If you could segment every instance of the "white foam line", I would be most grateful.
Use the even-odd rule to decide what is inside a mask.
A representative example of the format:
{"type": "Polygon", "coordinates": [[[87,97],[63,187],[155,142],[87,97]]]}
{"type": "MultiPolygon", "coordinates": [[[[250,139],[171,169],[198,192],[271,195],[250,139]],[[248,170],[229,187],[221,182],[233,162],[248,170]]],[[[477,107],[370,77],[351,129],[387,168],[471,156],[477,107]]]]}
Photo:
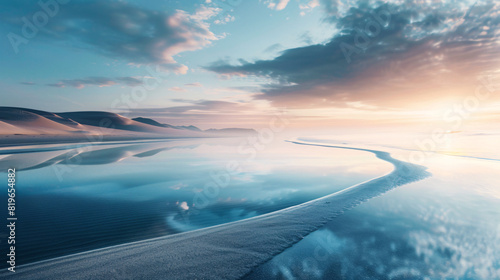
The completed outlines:
{"type": "Polygon", "coordinates": [[[327,196],[285,209],[257,217],[203,229],[95,250],[44,261],[17,267],[17,272],[13,273],[3,270],[0,276],[8,276],[12,279],[136,279],[237,279],[249,273],[254,268],[280,253],[343,212],[367,200],[380,195],[398,186],[423,179],[430,175],[423,167],[394,159],[387,152],[349,147],[343,147],[292,142],[296,144],[324,147],[358,150],[374,153],[377,157],[394,165],[394,170],[386,175],[364,182],[327,196]]]}

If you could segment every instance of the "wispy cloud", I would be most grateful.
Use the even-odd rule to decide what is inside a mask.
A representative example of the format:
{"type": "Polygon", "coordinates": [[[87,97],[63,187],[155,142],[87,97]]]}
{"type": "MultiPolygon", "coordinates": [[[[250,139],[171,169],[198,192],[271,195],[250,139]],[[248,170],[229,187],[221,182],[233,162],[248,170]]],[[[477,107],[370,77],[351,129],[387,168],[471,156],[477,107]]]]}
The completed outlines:
{"type": "Polygon", "coordinates": [[[169,88],[169,91],[184,92],[188,91],[187,90],[181,87],[176,87],[178,86],[169,88]]]}
{"type": "Polygon", "coordinates": [[[190,87],[200,87],[204,86],[202,84],[198,82],[193,82],[195,83],[191,83],[185,84],[185,86],[190,87]]]}
{"type": "Polygon", "coordinates": [[[140,79],[135,77],[118,77],[120,78],[116,78],[115,80],[124,84],[132,87],[141,85],[144,83],[143,80],[140,79]]]}
{"type": "Polygon", "coordinates": [[[311,0],[304,4],[299,4],[300,11],[301,9],[300,15],[303,16],[308,12],[321,5],[319,0],[311,0]]]}
{"type": "Polygon", "coordinates": [[[67,87],[72,87],[76,88],[81,89],[87,86],[92,86],[105,87],[119,84],[132,87],[137,86],[143,84],[143,81],[141,79],[134,77],[120,77],[116,78],[98,77],[90,77],[82,79],[65,79],[60,81],[56,83],[47,84],[47,86],[62,88],[67,87]]]}
{"type": "Polygon", "coordinates": [[[268,8],[280,11],[281,10],[285,9],[289,2],[289,0],[271,0],[270,2],[269,0],[267,4],[268,8]]]}
{"type": "Polygon", "coordinates": [[[188,104],[186,105],[175,106],[163,108],[133,109],[132,112],[136,114],[143,115],[169,116],[192,115],[215,115],[213,116],[231,114],[253,114],[257,108],[252,104],[241,102],[235,102],[215,100],[200,100],[178,99],[172,99],[173,102],[188,104]]]}
{"type": "Polygon", "coordinates": [[[278,51],[284,49],[284,46],[283,45],[279,43],[276,43],[268,47],[263,51],[266,53],[273,53],[278,51]]]}
{"type": "Polygon", "coordinates": [[[273,116],[275,112],[264,112],[251,103],[214,100],[200,100],[174,99],[171,101],[180,103],[185,105],[174,106],[162,108],[140,108],[132,109],[127,113],[137,116],[151,117],[156,120],[176,125],[193,124],[204,129],[212,128],[243,127],[254,127],[261,124],[266,125],[273,116]]]}

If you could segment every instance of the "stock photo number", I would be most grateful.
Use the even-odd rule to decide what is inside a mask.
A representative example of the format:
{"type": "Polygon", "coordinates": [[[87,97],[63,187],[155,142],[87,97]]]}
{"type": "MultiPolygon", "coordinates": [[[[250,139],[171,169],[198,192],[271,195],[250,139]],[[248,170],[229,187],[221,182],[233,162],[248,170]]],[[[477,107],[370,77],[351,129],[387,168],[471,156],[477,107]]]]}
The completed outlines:
{"type": "Polygon", "coordinates": [[[9,266],[8,270],[15,273],[15,263],[16,259],[15,254],[15,246],[16,231],[15,233],[16,227],[16,221],[17,219],[15,213],[16,208],[15,207],[15,182],[16,172],[15,168],[11,169],[8,169],[8,206],[7,211],[8,209],[7,227],[9,230],[8,241],[6,242],[10,245],[9,249],[9,253],[7,254],[9,266]]]}

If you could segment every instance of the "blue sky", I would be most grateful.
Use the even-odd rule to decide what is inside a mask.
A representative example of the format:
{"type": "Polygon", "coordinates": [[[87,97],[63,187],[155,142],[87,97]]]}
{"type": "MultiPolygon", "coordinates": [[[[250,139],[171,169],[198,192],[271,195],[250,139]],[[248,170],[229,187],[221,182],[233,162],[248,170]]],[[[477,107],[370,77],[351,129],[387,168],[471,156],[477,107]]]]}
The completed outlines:
{"type": "MultiPolygon", "coordinates": [[[[211,123],[223,125],[228,118],[234,124],[261,122],[275,111],[285,108],[306,123],[308,118],[324,123],[342,120],[407,118],[409,109],[415,118],[429,115],[474,93],[480,78],[486,76],[493,81],[499,74],[499,4],[493,1],[416,1],[295,0],[225,1],[218,0],[188,1],[115,1],[41,0],[50,9],[46,10],[36,1],[5,1],[0,4],[0,30],[4,39],[0,40],[2,105],[32,108],[56,112],[87,110],[118,111],[134,116],[143,115],[179,123],[211,123]],[[155,69],[163,79],[144,92],[144,85],[155,81],[148,69],[155,69]],[[38,31],[33,34],[23,33],[27,20],[31,25],[39,21],[38,31]],[[134,91],[143,93],[144,97],[124,105],[124,98],[133,99],[134,91]]],[[[492,97],[483,108],[485,114],[496,114],[499,100],[492,97]]]]}

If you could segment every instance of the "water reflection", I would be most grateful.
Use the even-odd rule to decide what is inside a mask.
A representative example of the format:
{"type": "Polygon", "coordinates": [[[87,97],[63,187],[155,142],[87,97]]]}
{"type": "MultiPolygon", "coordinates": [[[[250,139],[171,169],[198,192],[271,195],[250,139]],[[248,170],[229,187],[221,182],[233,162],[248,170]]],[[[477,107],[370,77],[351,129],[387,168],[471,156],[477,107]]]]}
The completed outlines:
{"type": "Polygon", "coordinates": [[[417,183],[402,187],[359,206],[335,219],[322,229],[313,233],[294,246],[253,271],[246,279],[500,279],[500,200],[487,189],[498,189],[499,174],[500,166],[486,162],[453,159],[453,163],[443,164],[447,159],[443,156],[437,156],[430,165],[433,177],[417,183]]]}
{"type": "MultiPolygon", "coordinates": [[[[237,153],[241,140],[204,139],[193,140],[117,145],[94,146],[90,148],[61,149],[2,155],[1,166],[16,167],[18,184],[17,188],[19,225],[16,238],[23,244],[17,252],[21,264],[66,254],[191,230],[252,217],[302,203],[383,174],[391,170],[391,166],[376,159],[373,155],[363,152],[335,150],[327,151],[313,147],[303,147],[279,141],[258,154],[255,159],[249,160],[248,155],[237,153]],[[194,200],[196,194],[203,192],[207,182],[213,182],[213,174],[219,174],[226,169],[227,163],[234,161],[239,162],[239,171],[231,176],[228,185],[224,187],[201,208],[194,200]]],[[[5,194],[0,194],[0,199],[4,199],[5,194]]]]}
{"type": "Polygon", "coordinates": [[[37,169],[57,164],[76,165],[88,165],[111,164],[132,156],[141,158],[153,156],[163,151],[176,148],[183,148],[194,149],[198,145],[166,147],[157,148],[165,144],[155,143],[147,144],[115,145],[111,148],[104,146],[83,146],[77,149],[63,150],[19,153],[3,156],[0,165],[0,172],[5,172],[9,167],[16,166],[17,170],[28,170],[37,169]]]}

